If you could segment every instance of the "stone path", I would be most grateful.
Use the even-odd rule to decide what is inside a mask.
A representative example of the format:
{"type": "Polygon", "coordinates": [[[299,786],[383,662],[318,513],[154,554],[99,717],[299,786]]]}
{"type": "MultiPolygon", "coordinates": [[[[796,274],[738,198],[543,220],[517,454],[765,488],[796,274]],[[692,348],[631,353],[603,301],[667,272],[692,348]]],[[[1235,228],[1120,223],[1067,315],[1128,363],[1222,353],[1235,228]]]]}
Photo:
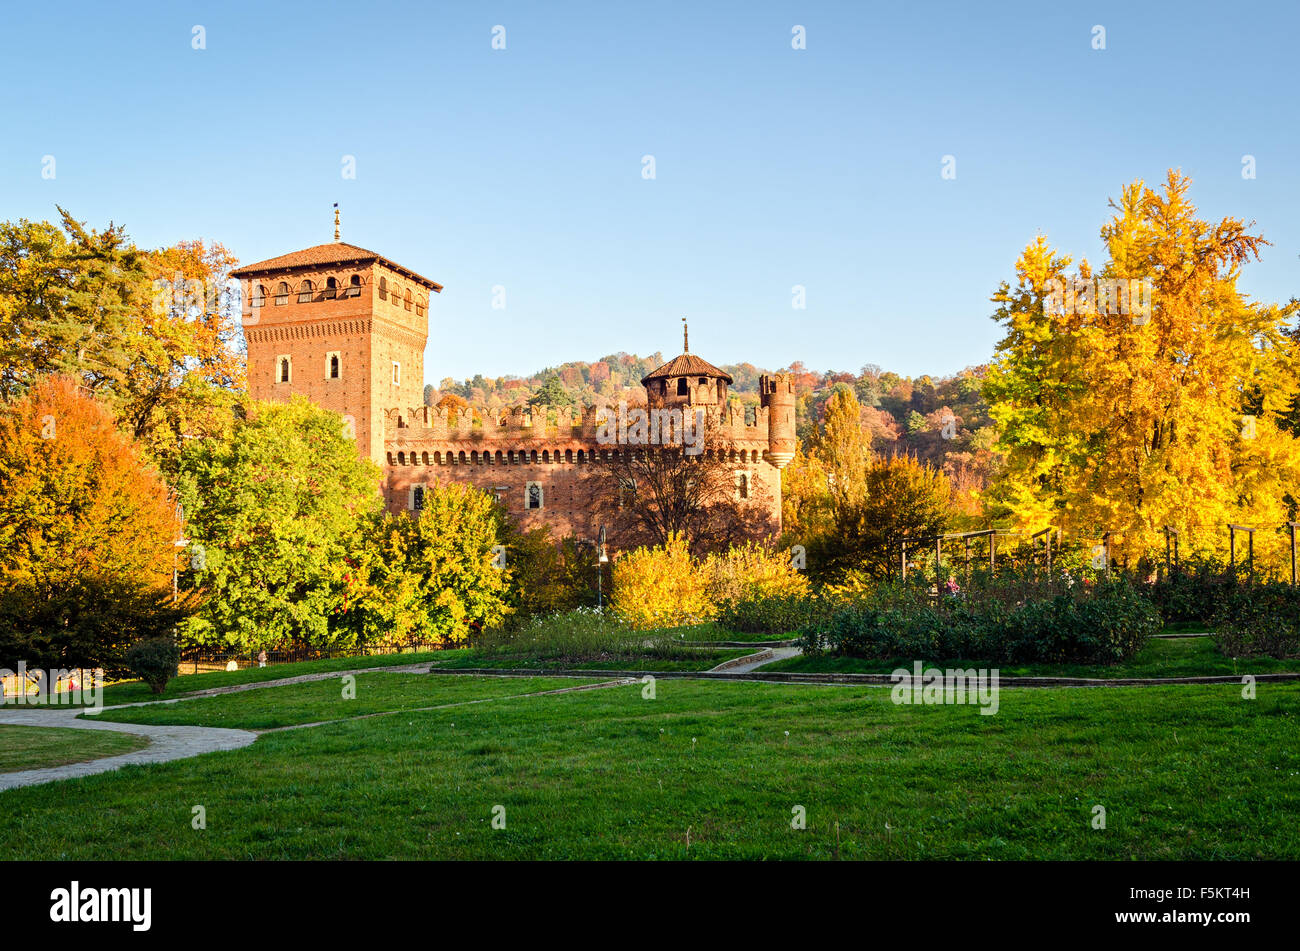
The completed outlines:
{"type": "Polygon", "coordinates": [[[13,788],[96,774],[117,769],[125,765],[164,762],[217,751],[239,749],[252,743],[257,737],[256,733],[244,730],[188,726],[160,726],[99,721],[92,718],[77,719],[80,707],[63,710],[0,709],[0,725],[14,725],[115,731],[143,736],[151,740],[148,746],[125,754],[65,765],[0,774],[0,791],[13,788]]]}
{"type": "Polygon", "coordinates": [[[803,655],[800,647],[773,647],[764,649],[758,653],[730,660],[713,668],[708,672],[718,672],[735,674],[746,673],[775,662],[793,657],[803,655]]]}

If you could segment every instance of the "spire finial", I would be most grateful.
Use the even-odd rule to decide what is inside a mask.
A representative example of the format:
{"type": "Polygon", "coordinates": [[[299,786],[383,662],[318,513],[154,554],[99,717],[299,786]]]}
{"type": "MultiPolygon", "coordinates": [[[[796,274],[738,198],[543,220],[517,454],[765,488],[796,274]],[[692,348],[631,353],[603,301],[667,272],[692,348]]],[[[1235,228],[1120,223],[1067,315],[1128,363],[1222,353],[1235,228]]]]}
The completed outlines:
{"type": "Polygon", "coordinates": [[[341,235],[340,212],[338,203],[334,203],[334,239],[336,242],[340,241],[341,235]]]}
{"type": "Polygon", "coordinates": [[[683,339],[684,353],[689,353],[689,347],[688,328],[687,319],[684,315],[682,319],[683,325],[683,339]]]}

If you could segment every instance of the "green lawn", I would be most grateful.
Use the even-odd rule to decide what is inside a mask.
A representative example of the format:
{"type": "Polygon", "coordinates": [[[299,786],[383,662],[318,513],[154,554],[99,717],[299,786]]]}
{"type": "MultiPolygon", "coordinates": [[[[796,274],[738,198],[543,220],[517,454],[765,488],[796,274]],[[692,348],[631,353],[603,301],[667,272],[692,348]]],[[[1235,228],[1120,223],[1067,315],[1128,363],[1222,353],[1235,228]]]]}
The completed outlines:
{"type": "Polygon", "coordinates": [[[186,700],[178,703],[137,706],[105,711],[94,718],[129,723],[213,726],[259,730],[305,723],[315,723],[390,711],[402,711],[479,699],[517,696],[598,681],[551,677],[537,678],[509,677],[434,677],[424,674],[380,673],[355,675],[355,699],[343,699],[343,678],[256,689],[241,692],[186,700]]]}
{"type": "Polygon", "coordinates": [[[171,680],[163,694],[155,695],[141,681],[129,681],[107,686],[104,690],[104,705],[110,705],[176,698],[197,691],[226,686],[269,681],[315,673],[427,663],[445,652],[430,652],[375,655],[362,657],[345,657],[241,669],[236,671],[220,671],[186,675],[183,664],[181,675],[171,680]]]}
{"type": "MultiPolygon", "coordinates": [[[[1154,638],[1130,661],[1116,665],[1046,664],[1001,665],[1000,676],[1044,676],[1102,678],[1149,678],[1252,674],[1300,671],[1300,659],[1278,660],[1271,658],[1228,658],[1219,653],[1211,637],[1170,639],[1154,638]]],[[[830,656],[799,656],[765,665],[763,671],[859,673],[889,673],[900,667],[910,669],[917,658],[876,659],[830,656]]],[[[988,667],[986,662],[954,659],[925,658],[927,665],[947,667],[988,667]]]]}
{"type": "Polygon", "coordinates": [[[9,725],[0,725],[0,773],[57,766],[127,753],[148,745],[147,738],[132,735],[70,728],[55,728],[9,725]]]}
{"type": "MultiPolygon", "coordinates": [[[[1233,685],[1095,689],[1003,690],[994,717],[967,706],[897,706],[886,688],[660,680],[656,699],[644,699],[641,685],[514,699],[267,734],[245,749],[0,794],[0,850],[27,858],[97,859],[108,841],[117,856],[133,858],[324,859],[771,858],[1300,859],[1300,743],[1300,684],[1262,685],[1251,702],[1233,685]],[[190,826],[193,805],[206,806],[207,829],[190,826]],[[806,808],[807,829],[791,829],[792,807],[806,808]],[[1106,829],[1092,829],[1093,806],[1106,808],[1106,829]],[[505,807],[506,829],[491,827],[495,806],[505,807]]],[[[296,686],[159,707],[171,719],[206,710],[212,722],[230,726],[253,694],[291,706],[296,686]]],[[[401,703],[458,687],[447,676],[423,687],[400,684],[401,703]]],[[[475,695],[495,694],[503,681],[468,677],[460,686],[475,695]]],[[[304,696],[303,716],[339,701],[304,696]]]]}
{"type": "Polygon", "coordinates": [[[447,669],[487,668],[579,671],[586,670],[685,671],[699,671],[708,670],[726,661],[756,653],[752,648],[720,648],[703,652],[701,656],[678,659],[618,654],[595,660],[564,660],[548,658],[540,659],[534,655],[492,653],[475,650],[454,650],[442,652],[434,661],[434,666],[447,669]]]}

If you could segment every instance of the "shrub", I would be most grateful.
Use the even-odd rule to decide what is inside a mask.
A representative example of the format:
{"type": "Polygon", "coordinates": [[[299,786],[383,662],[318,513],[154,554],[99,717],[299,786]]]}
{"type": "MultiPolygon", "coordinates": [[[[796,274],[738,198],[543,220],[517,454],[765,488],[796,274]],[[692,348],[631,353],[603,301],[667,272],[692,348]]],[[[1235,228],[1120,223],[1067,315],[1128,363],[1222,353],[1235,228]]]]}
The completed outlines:
{"type": "Polygon", "coordinates": [[[507,564],[510,568],[509,604],[512,612],[505,621],[506,626],[525,624],[534,617],[561,614],[582,607],[595,607],[598,601],[597,554],[594,546],[580,543],[572,536],[555,541],[548,526],[522,531],[507,516],[502,522],[503,535],[502,542],[507,551],[507,564]]]}
{"type": "Polygon", "coordinates": [[[1238,587],[1237,578],[1228,565],[1216,560],[1199,558],[1184,562],[1178,570],[1148,586],[1146,591],[1166,622],[1195,622],[1209,625],[1238,587]]]}
{"type": "Polygon", "coordinates": [[[1133,656],[1162,623],[1157,610],[1128,583],[1121,580],[1090,587],[1078,584],[1014,600],[1004,597],[995,584],[954,597],[933,597],[924,583],[883,585],[870,595],[841,607],[830,617],[824,633],[809,632],[800,637],[805,652],[881,658],[910,657],[981,660],[992,663],[1115,663],[1133,656]]]}
{"type": "Polygon", "coordinates": [[[708,591],[709,577],[691,557],[685,539],[673,534],[663,546],[639,548],[622,555],[614,562],[611,574],[613,591],[610,598],[613,611],[623,622],[636,629],[664,628],[697,623],[715,618],[716,610],[708,591]]]}
{"type": "Polygon", "coordinates": [[[818,622],[824,619],[831,602],[809,594],[760,595],[728,602],[720,607],[718,619],[722,625],[731,630],[742,633],[797,634],[818,628],[818,622]]]}
{"type": "Polygon", "coordinates": [[[805,594],[809,589],[807,578],[793,566],[788,552],[749,542],[742,545],[732,546],[724,552],[709,556],[704,565],[709,578],[709,595],[719,607],[739,600],[758,598],[778,598],[805,594]]]}
{"type": "Polygon", "coordinates": [[[177,675],[181,656],[180,649],[172,637],[157,637],[139,641],[128,650],[125,658],[127,666],[145,682],[154,694],[160,694],[164,691],[169,680],[177,675]]]}
{"type": "Polygon", "coordinates": [[[1278,582],[1251,586],[1239,586],[1225,599],[1213,620],[1218,648],[1227,656],[1236,657],[1268,655],[1277,658],[1300,656],[1300,588],[1278,582]]]}
{"type": "Polygon", "coordinates": [[[705,567],[709,580],[709,594],[717,609],[717,616],[723,625],[737,632],[783,634],[799,630],[806,626],[815,603],[810,596],[807,578],[792,565],[787,552],[749,542],[708,558],[705,567]]]}
{"type": "Polygon", "coordinates": [[[644,657],[687,658],[708,656],[707,650],[682,639],[671,630],[650,632],[637,630],[612,613],[589,608],[581,608],[571,611],[529,618],[513,626],[484,632],[475,646],[489,653],[519,655],[531,658],[568,662],[619,661],[644,657]]]}

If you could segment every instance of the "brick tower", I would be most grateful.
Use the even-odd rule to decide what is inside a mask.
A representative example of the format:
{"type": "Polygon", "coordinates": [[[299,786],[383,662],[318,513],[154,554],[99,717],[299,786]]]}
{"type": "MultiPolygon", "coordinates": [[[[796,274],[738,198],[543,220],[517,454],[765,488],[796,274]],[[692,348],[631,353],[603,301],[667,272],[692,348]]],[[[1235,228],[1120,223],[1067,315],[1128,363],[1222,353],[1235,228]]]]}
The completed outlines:
{"type": "Polygon", "coordinates": [[[423,353],[427,339],[430,292],[441,292],[442,286],[377,254],[338,240],[337,219],[335,241],[238,268],[230,274],[242,281],[242,320],[247,344],[249,393],[256,400],[286,402],[297,393],[351,421],[360,453],[381,465],[385,462],[384,408],[423,405],[423,353]]]}

